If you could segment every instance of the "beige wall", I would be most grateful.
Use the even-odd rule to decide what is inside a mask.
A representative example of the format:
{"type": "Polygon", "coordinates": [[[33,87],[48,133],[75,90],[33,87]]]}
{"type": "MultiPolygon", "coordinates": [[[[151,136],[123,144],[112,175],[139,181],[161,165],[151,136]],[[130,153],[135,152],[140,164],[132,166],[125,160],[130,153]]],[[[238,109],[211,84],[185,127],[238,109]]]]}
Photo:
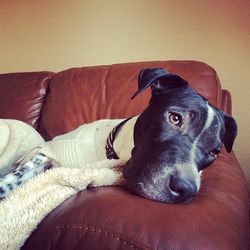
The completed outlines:
{"type": "Polygon", "coordinates": [[[233,112],[239,124],[239,135],[236,141],[235,150],[250,184],[250,170],[248,166],[250,162],[250,138],[249,134],[250,122],[250,17],[250,0],[108,0],[0,0],[0,73],[6,72],[47,70],[58,71],[69,67],[90,65],[107,64],[122,62],[150,60],[183,59],[191,59],[204,61],[213,66],[217,71],[223,86],[231,91],[233,98],[233,112]]]}

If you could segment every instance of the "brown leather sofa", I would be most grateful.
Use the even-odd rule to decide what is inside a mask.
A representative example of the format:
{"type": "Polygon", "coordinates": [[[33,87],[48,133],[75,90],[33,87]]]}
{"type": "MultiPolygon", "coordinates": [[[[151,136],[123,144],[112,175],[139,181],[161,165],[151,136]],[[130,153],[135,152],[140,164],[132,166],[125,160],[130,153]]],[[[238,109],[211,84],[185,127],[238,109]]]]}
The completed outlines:
{"type": "MultiPolygon", "coordinates": [[[[249,239],[249,198],[243,173],[234,153],[228,154],[224,150],[213,165],[205,170],[203,174],[201,190],[194,200],[186,204],[167,204],[141,198],[127,192],[124,187],[102,187],[81,192],[62,203],[43,220],[24,245],[23,250],[70,249],[173,249],[200,249],[239,250],[248,249],[249,239]]],[[[163,62],[153,62],[133,63],[69,69],[58,73],[46,72],[13,73],[0,75],[0,118],[15,118],[29,123],[41,133],[47,140],[57,135],[68,132],[81,124],[103,118],[124,118],[138,114],[147,106],[150,94],[149,90],[131,102],[130,98],[137,88],[137,77],[140,69],[150,67],[164,67],[173,72],[178,73],[213,104],[231,114],[231,99],[230,92],[222,89],[215,70],[203,63],[192,61],[165,61],[163,62]]]]}

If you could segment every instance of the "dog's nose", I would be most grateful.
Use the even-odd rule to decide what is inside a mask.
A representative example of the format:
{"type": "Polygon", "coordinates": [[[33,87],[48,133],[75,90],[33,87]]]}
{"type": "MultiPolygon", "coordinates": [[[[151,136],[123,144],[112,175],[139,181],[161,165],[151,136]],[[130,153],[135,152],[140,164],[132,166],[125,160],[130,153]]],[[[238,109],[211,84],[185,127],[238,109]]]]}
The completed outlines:
{"type": "Polygon", "coordinates": [[[187,179],[184,179],[179,177],[175,177],[173,176],[170,181],[170,185],[169,186],[171,193],[173,197],[172,198],[173,202],[185,202],[189,201],[192,197],[196,195],[197,191],[197,187],[195,183],[187,179]]]}

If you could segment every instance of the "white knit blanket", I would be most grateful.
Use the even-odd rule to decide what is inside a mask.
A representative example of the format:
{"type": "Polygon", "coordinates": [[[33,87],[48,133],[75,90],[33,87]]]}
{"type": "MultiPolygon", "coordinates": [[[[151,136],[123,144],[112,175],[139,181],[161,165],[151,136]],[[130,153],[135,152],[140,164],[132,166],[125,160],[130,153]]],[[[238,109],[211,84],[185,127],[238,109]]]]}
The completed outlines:
{"type": "MultiPolygon", "coordinates": [[[[66,167],[53,168],[33,178],[22,186],[14,190],[7,198],[0,202],[0,250],[11,249],[20,249],[32,232],[46,215],[62,202],[66,199],[80,191],[85,190],[88,185],[96,187],[117,184],[121,181],[122,172],[117,170],[124,164],[118,160],[104,160],[95,163],[85,164],[80,168],[64,168],[66,167]]],[[[0,158],[5,165],[5,169],[0,167],[0,171],[8,173],[9,171],[6,166],[8,162],[12,162],[16,155],[20,156],[20,152],[23,152],[24,147],[26,151],[28,147],[19,141],[24,138],[17,138],[15,132],[15,137],[10,136],[13,131],[13,127],[18,128],[19,122],[2,120],[0,118],[0,136],[5,131],[5,139],[0,145],[0,158]]],[[[32,138],[33,143],[29,147],[34,146],[35,142],[40,143],[41,139],[38,134],[32,135],[33,128],[23,124],[21,126],[23,130],[28,130],[23,135],[27,137],[28,133],[32,138]]]]}

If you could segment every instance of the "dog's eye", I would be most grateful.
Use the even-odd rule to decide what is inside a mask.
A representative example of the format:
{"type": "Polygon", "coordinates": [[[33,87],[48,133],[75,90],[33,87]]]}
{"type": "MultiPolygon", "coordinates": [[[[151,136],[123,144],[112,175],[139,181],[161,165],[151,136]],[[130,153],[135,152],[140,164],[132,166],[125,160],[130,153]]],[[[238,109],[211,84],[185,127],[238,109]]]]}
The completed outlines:
{"type": "Polygon", "coordinates": [[[169,121],[176,126],[180,126],[179,127],[182,125],[183,121],[182,116],[179,114],[174,112],[170,112],[172,113],[169,113],[169,121]]]}

